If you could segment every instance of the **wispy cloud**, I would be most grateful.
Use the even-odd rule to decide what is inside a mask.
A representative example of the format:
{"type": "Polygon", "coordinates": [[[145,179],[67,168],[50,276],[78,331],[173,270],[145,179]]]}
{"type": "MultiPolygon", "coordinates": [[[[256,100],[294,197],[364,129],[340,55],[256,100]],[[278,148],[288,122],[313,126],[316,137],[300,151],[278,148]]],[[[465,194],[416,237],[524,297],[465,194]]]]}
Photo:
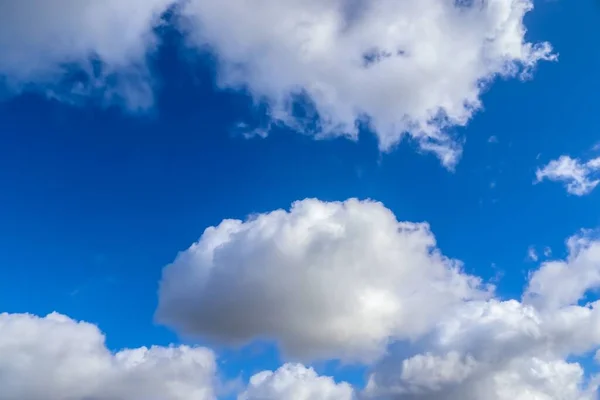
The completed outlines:
{"type": "Polygon", "coordinates": [[[563,183],[568,193],[578,196],[582,196],[591,193],[600,182],[596,175],[600,169],[600,157],[595,158],[585,161],[565,155],[551,161],[543,167],[536,170],[536,183],[546,180],[554,181],[563,183]]]}

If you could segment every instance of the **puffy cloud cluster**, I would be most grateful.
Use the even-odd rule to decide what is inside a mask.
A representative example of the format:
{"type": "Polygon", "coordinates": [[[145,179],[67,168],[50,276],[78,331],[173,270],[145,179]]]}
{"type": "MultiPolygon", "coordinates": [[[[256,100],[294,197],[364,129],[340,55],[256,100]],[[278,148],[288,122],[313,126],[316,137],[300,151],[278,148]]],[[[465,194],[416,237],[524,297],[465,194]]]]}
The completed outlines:
{"type": "Polygon", "coordinates": [[[307,200],[295,203],[289,212],[281,210],[254,216],[246,221],[227,221],[206,230],[200,239],[165,269],[160,291],[159,318],[188,335],[208,336],[234,345],[266,338],[276,340],[288,358],[301,358],[308,362],[326,357],[370,363],[367,388],[354,390],[299,364],[287,364],[277,371],[262,372],[253,377],[240,400],[303,398],[328,399],[443,400],[597,400],[599,379],[589,376],[573,356],[588,357],[600,346],[600,302],[581,303],[600,285],[600,243],[593,232],[584,231],[567,241],[568,257],[564,260],[545,261],[532,275],[521,300],[499,300],[476,279],[461,272],[458,262],[444,257],[435,247],[434,237],[425,225],[400,222],[381,203],[353,200],[336,203],[307,200]]]}
{"type": "Polygon", "coordinates": [[[188,336],[206,335],[231,344],[243,344],[261,338],[276,339],[287,356],[300,360],[338,358],[350,361],[371,361],[384,353],[390,341],[412,339],[428,332],[442,315],[467,300],[490,296],[478,279],[463,273],[459,262],[444,257],[435,246],[435,239],[426,224],[398,222],[392,212],[377,202],[352,200],[328,203],[315,200],[295,202],[290,211],[279,210],[255,216],[248,221],[228,220],[206,230],[200,239],[164,270],[157,318],[188,336]]]}
{"type": "Polygon", "coordinates": [[[564,306],[574,304],[585,296],[590,290],[600,287],[600,243],[597,239],[597,232],[589,231],[582,231],[581,233],[572,237],[567,240],[567,247],[570,254],[566,260],[556,260],[543,263],[539,269],[532,274],[525,296],[529,302],[533,302],[539,307],[555,309],[564,306]]]}
{"type": "MultiPolygon", "coordinates": [[[[263,338],[277,341],[286,359],[301,359],[308,363],[326,358],[362,362],[368,367],[368,383],[363,389],[317,374],[313,368],[291,362],[276,370],[256,373],[238,395],[238,400],[480,400],[598,400],[599,377],[589,375],[575,357],[591,358],[600,346],[600,301],[588,298],[600,285],[600,243],[594,231],[583,231],[567,240],[568,257],[544,262],[531,275],[521,300],[499,300],[477,279],[462,272],[458,262],[442,256],[427,225],[401,222],[379,202],[351,200],[345,202],[299,201],[288,211],[280,210],[256,215],[246,221],[228,220],[206,230],[201,238],[165,269],[160,289],[158,317],[188,335],[207,337],[236,345],[263,338]]],[[[157,347],[109,352],[98,327],[54,313],[43,318],[22,314],[0,314],[0,400],[118,400],[210,400],[217,398],[215,356],[208,348],[157,347]]]]}
{"type": "Polygon", "coordinates": [[[447,134],[445,128],[465,124],[481,106],[480,95],[484,87],[497,76],[512,77],[530,72],[541,60],[554,59],[549,43],[532,44],[526,41],[523,18],[533,7],[532,0],[418,0],[404,1],[382,0],[270,0],[251,2],[232,0],[22,0],[1,2],[0,7],[0,80],[14,91],[33,84],[54,95],[61,95],[60,86],[71,87],[67,99],[94,94],[112,102],[125,102],[127,107],[137,109],[152,106],[152,80],[146,64],[146,56],[156,50],[160,37],[154,30],[166,21],[160,18],[169,10],[177,15],[174,28],[182,31],[192,47],[213,49],[220,63],[220,84],[224,87],[246,87],[258,101],[267,101],[274,121],[304,132],[314,132],[320,137],[336,135],[357,137],[357,122],[368,122],[377,135],[382,149],[389,149],[406,135],[415,139],[423,150],[435,152],[446,166],[455,165],[461,153],[460,145],[447,134]],[[298,96],[305,96],[312,105],[299,118],[293,105],[298,96]],[[73,79],[73,66],[83,74],[83,79],[73,79]]]}
{"type": "Polygon", "coordinates": [[[216,370],[215,358],[212,351],[204,348],[178,347],[157,347],[126,350],[113,354],[105,346],[104,337],[95,325],[75,321],[55,312],[43,318],[25,314],[0,314],[0,400],[114,400],[118,399],[139,400],[214,400],[213,381],[216,370]]]}
{"type": "Polygon", "coordinates": [[[342,135],[356,138],[358,134],[357,122],[368,122],[377,135],[382,149],[387,151],[407,134],[418,142],[423,150],[435,152],[446,166],[452,166],[460,155],[460,147],[443,129],[449,126],[464,125],[481,106],[480,95],[484,87],[497,76],[513,77],[530,71],[541,60],[554,59],[549,43],[529,44],[525,39],[524,17],[533,7],[532,0],[423,0],[405,1],[383,0],[268,0],[256,2],[189,0],[182,8],[191,42],[200,46],[210,45],[216,52],[221,63],[221,84],[230,87],[247,87],[257,100],[268,101],[274,120],[302,131],[314,129],[315,116],[309,112],[303,122],[294,117],[293,95],[307,96],[318,116],[316,132],[321,137],[342,135]]]}
{"type": "Polygon", "coordinates": [[[351,386],[346,383],[341,383],[337,384],[332,378],[319,376],[313,369],[305,367],[299,364],[285,364],[275,372],[271,371],[263,371],[251,377],[249,384],[246,390],[238,396],[238,400],[279,400],[283,399],[306,400],[354,400],[354,391],[351,386]]]}
{"type": "Polygon", "coordinates": [[[543,167],[536,170],[536,183],[546,180],[554,181],[563,183],[568,193],[578,196],[582,196],[591,193],[600,182],[598,178],[598,173],[600,170],[600,157],[585,161],[578,159],[570,158],[572,157],[564,155],[556,159],[551,161],[543,167]]]}
{"type": "Polygon", "coordinates": [[[529,305],[514,300],[506,301],[491,300],[486,302],[473,302],[465,305],[439,323],[436,329],[415,348],[424,348],[424,352],[411,355],[391,354],[375,368],[366,391],[370,397],[388,399],[423,399],[474,400],[484,398],[493,400],[536,399],[592,400],[597,398],[597,384],[588,381],[580,364],[566,362],[567,356],[584,354],[600,346],[600,313],[597,304],[586,307],[572,306],[549,312],[542,312],[529,305]]]}

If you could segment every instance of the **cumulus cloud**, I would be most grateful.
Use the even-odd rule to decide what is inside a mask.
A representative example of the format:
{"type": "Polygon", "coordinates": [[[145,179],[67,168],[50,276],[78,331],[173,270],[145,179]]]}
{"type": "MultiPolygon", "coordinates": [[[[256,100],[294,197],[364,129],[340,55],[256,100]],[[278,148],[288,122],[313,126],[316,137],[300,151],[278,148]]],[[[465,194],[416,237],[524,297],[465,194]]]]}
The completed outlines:
{"type": "Polygon", "coordinates": [[[54,313],[42,318],[33,315],[0,313],[0,400],[113,400],[117,399],[140,400],[211,400],[215,398],[212,387],[216,367],[213,353],[209,349],[185,347],[156,347],[125,350],[113,354],[105,346],[104,337],[95,325],[75,321],[63,315],[54,313]]]}
{"type": "Polygon", "coordinates": [[[69,96],[99,94],[108,101],[121,101],[131,108],[145,108],[152,104],[152,88],[146,65],[146,55],[156,48],[158,40],[152,29],[159,24],[161,15],[172,4],[173,0],[21,0],[0,2],[0,80],[11,90],[19,90],[29,85],[40,85],[50,92],[56,92],[61,83],[69,86],[69,96]],[[83,79],[74,79],[75,83],[65,83],[73,69],[85,74],[83,79]]]}
{"type": "Polygon", "coordinates": [[[271,371],[263,371],[251,377],[249,384],[246,390],[238,396],[238,400],[281,400],[285,399],[304,400],[354,400],[354,390],[347,382],[337,383],[331,378],[320,376],[312,369],[299,364],[285,364],[275,372],[271,371]]]}
{"type": "MultiPolygon", "coordinates": [[[[295,203],[290,209],[256,215],[246,221],[228,220],[206,230],[200,239],[165,268],[160,290],[158,317],[186,334],[210,336],[231,345],[265,338],[275,340],[288,358],[318,359],[335,358],[369,363],[366,388],[354,388],[301,364],[287,363],[276,370],[255,373],[237,400],[282,400],[286,399],[351,400],[597,400],[600,377],[588,373],[575,357],[591,358],[600,346],[600,301],[589,296],[600,287],[600,241],[595,231],[583,231],[566,240],[568,255],[562,260],[543,261],[530,275],[522,299],[498,299],[475,278],[461,271],[459,262],[444,257],[436,247],[434,237],[426,225],[401,222],[380,203],[365,201],[328,202],[306,200],[295,203]]],[[[214,399],[215,358],[211,350],[183,346],[143,348],[110,353],[98,328],[54,313],[43,318],[21,314],[0,314],[0,400],[116,400],[163,400],[214,399]]]]}
{"type": "Polygon", "coordinates": [[[574,195],[581,196],[591,193],[600,182],[597,178],[597,174],[600,169],[600,157],[585,161],[578,159],[574,159],[569,156],[564,155],[556,159],[551,161],[546,165],[536,171],[536,184],[546,179],[551,181],[562,182],[566,188],[567,192],[574,195]]]}
{"type": "Polygon", "coordinates": [[[412,399],[447,400],[476,400],[484,398],[492,400],[524,400],[534,399],[597,400],[597,385],[595,380],[588,380],[581,364],[565,361],[572,354],[583,354],[600,346],[600,315],[597,305],[586,307],[571,306],[548,313],[514,300],[506,301],[491,300],[466,304],[441,321],[432,334],[426,337],[415,349],[424,348],[426,352],[410,356],[391,354],[373,370],[365,393],[367,398],[408,400],[412,399]]]}
{"type": "Polygon", "coordinates": [[[414,399],[474,400],[484,398],[492,400],[533,399],[594,400],[598,399],[598,378],[589,376],[579,363],[566,361],[572,356],[584,356],[594,352],[600,345],[600,301],[580,305],[587,293],[599,287],[600,243],[587,231],[567,240],[569,255],[565,260],[545,262],[532,274],[522,301],[513,300],[503,301],[495,299],[466,302],[445,316],[431,333],[412,345],[391,353],[373,369],[366,392],[368,398],[405,400],[414,399]]]}
{"type": "Polygon", "coordinates": [[[221,84],[226,87],[247,87],[258,101],[266,101],[270,106],[273,120],[306,132],[309,127],[321,138],[340,135],[356,138],[358,134],[357,122],[367,122],[378,136],[381,149],[388,150],[407,135],[416,140],[422,150],[435,152],[446,166],[452,166],[460,157],[460,145],[445,131],[448,127],[465,125],[481,106],[480,93],[497,76],[510,77],[527,75],[541,60],[555,59],[549,43],[527,43],[523,18],[533,7],[532,0],[425,0],[403,1],[381,0],[370,1],[356,0],[271,0],[256,2],[190,0],[182,8],[185,29],[189,34],[191,43],[203,47],[208,45],[217,53],[221,66],[221,84]],[[300,120],[295,117],[294,96],[306,96],[311,105],[300,120]]]}
{"type": "Polygon", "coordinates": [[[589,300],[588,295],[600,287],[600,243],[595,232],[585,230],[567,240],[568,256],[563,260],[544,261],[531,275],[521,299],[499,300],[479,280],[461,271],[459,262],[444,257],[436,247],[434,238],[426,225],[401,222],[379,202],[352,200],[340,203],[306,200],[295,203],[289,211],[279,210],[254,216],[246,221],[223,221],[219,226],[208,228],[199,240],[164,269],[157,317],[185,334],[209,336],[233,345],[266,338],[275,340],[288,358],[313,359],[334,358],[369,363],[367,388],[353,389],[300,364],[286,364],[278,370],[256,373],[239,400],[291,398],[405,400],[556,400],[597,400],[599,378],[591,375],[572,357],[587,357],[600,347],[600,301],[589,300]]]}
{"type": "Polygon", "coordinates": [[[600,345],[600,303],[584,306],[568,306],[549,312],[515,300],[503,301],[491,299],[465,303],[443,317],[430,333],[416,341],[392,348],[386,357],[371,369],[366,388],[352,392],[344,383],[336,384],[331,378],[315,376],[314,371],[298,365],[285,365],[280,371],[259,373],[252,379],[247,392],[256,396],[240,396],[242,400],[303,398],[299,393],[306,394],[307,398],[344,400],[348,398],[366,400],[479,400],[483,398],[493,400],[598,400],[598,377],[588,375],[579,363],[566,361],[570,356],[589,354],[600,345]]]}
{"type": "Polygon", "coordinates": [[[285,365],[280,371],[259,373],[252,378],[247,392],[240,396],[240,400],[304,398],[344,400],[349,399],[374,400],[558,400],[598,400],[598,377],[589,376],[579,363],[566,361],[569,356],[589,353],[600,345],[600,313],[597,305],[565,307],[549,313],[515,300],[504,301],[492,300],[467,302],[442,318],[433,330],[418,341],[392,349],[385,358],[371,369],[366,389],[352,391],[343,383],[337,384],[330,378],[317,376],[314,371],[298,365],[285,365]]]}
{"type": "Polygon", "coordinates": [[[554,260],[543,263],[539,269],[532,274],[524,297],[529,301],[547,307],[556,308],[574,304],[590,290],[600,286],[600,242],[596,239],[597,233],[588,231],[584,231],[566,240],[569,253],[567,260],[554,260]]]}
{"type": "Polygon", "coordinates": [[[175,328],[185,335],[210,337],[230,344],[242,344],[258,338],[276,339],[286,355],[299,360],[335,358],[367,362],[381,356],[390,340],[410,339],[428,331],[447,310],[468,299],[485,297],[489,294],[479,287],[479,280],[462,272],[460,263],[443,256],[435,246],[435,239],[426,224],[398,222],[393,213],[378,202],[353,200],[342,202],[307,200],[294,203],[290,211],[279,210],[255,216],[246,221],[226,220],[217,226],[206,229],[201,238],[164,270],[159,297],[158,320],[175,328]]]}
{"type": "Polygon", "coordinates": [[[91,95],[133,109],[145,109],[153,105],[153,79],[146,64],[147,56],[155,51],[161,40],[155,29],[166,22],[160,18],[170,11],[175,16],[172,28],[180,30],[192,48],[212,49],[220,62],[219,83],[223,88],[246,88],[257,101],[269,104],[271,123],[254,131],[264,137],[273,122],[319,137],[343,136],[354,138],[358,136],[359,124],[367,124],[377,135],[382,150],[389,150],[406,136],[414,139],[423,151],[434,152],[446,166],[452,167],[460,158],[462,141],[448,133],[451,126],[464,126],[481,106],[480,94],[497,77],[526,77],[541,60],[555,59],[549,43],[530,43],[525,38],[524,16],[533,8],[533,0],[413,0],[409,1],[375,0],[271,0],[256,2],[192,0],[23,0],[1,2],[0,14],[0,83],[11,92],[33,87],[63,100],[74,101],[91,95]]]}

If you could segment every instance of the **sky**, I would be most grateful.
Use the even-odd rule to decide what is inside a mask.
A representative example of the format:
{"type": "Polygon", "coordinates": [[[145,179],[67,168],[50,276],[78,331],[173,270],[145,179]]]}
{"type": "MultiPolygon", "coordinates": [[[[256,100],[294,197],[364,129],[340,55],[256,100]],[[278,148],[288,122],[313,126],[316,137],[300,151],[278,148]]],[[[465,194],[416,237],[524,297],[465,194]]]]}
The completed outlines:
{"type": "Polygon", "coordinates": [[[365,400],[598,400],[600,349],[600,207],[600,123],[597,117],[600,53],[595,50],[600,4],[594,1],[532,0],[258,0],[254,2],[227,0],[20,0],[0,4],[0,400],[365,400]]]}

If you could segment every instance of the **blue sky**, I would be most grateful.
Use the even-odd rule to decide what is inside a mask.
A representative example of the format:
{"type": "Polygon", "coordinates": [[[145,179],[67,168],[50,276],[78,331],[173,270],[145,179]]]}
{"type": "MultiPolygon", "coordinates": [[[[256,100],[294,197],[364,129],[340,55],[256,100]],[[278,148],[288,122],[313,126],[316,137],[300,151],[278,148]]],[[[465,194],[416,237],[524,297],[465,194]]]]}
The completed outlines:
{"type": "MultiPolygon", "coordinates": [[[[465,126],[445,129],[464,143],[462,154],[453,171],[444,167],[433,153],[421,151],[417,142],[406,140],[383,154],[374,133],[362,128],[357,142],[339,137],[320,141],[282,125],[273,127],[266,138],[245,138],[236,127],[241,122],[264,124],[269,118],[262,107],[253,106],[251,89],[220,88],[219,51],[211,54],[188,49],[174,27],[161,29],[162,44],[148,61],[156,85],[154,105],[146,111],[135,111],[89,97],[74,103],[45,96],[42,84],[16,92],[9,89],[0,104],[0,264],[0,311],[15,315],[29,312],[42,317],[54,311],[98,326],[104,332],[109,350],[187,342],[212,347],[222,358],[221,374],[233,379],[241,373],[244,381],[263,369],[277,369],[285,360],[274,343],[251,344],[242,349],[201,336],[191,340],[155,320],[162,269],[202,236],[204,229],[229,218],[245,220],[251,214],[289,208],[294,201],[312,197],[327,202],[354,198],[379,200],[401,221],[428,222],[443,255],[463,261],[465,272],[497,284],[495,299],[520,299],[528,283],[529,274],[540,267],[545,247],[552,249],[552,259],[564,259],[569,255],[564,241],[582,229],[596,229],[600,224],[599,191],[570,195],[561,183],[545,180],[534,185],[537,170],[563,154],[586,161],[598,157],[598,105],[600,53],[594,50],[600,8],[597,2],[536,1],[535,10],[525,15],[527,42],[550,42],[559,60],[538,62],[529,79],[498,78],[480,95],[483,106],[465,126]],[[528,247],[535,246],[539,262],[527,257],[528,247]]],[[[334,361],[314,361],[317,372],[363,386],[368,365],[339,369],[334,361]]]]}

